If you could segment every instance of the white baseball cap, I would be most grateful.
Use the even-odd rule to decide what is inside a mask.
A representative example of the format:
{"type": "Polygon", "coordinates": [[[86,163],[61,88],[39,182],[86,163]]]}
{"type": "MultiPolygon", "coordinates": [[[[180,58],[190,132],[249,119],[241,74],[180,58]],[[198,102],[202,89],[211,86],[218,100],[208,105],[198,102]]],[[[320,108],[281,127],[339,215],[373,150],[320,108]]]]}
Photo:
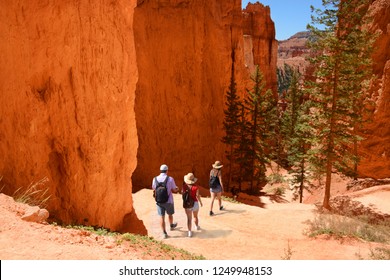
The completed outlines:
{"type": "Polygon", "coordinates": [[[168,166],[165,164],[164,164],[160,166],[160,171],[167,171],[168,170],[168,166]]]}

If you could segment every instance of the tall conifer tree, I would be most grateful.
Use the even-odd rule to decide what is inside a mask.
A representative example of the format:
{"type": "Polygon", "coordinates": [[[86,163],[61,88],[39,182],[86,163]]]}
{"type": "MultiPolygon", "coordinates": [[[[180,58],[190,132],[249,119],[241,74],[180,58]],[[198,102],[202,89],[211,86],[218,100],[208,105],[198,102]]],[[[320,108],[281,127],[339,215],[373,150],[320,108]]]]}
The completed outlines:
{"type": "Polygon", "coordinates": [[[254,193],[258,190],[257,188],[260,183],[266,180],[265,174],[266,170],[266,165],[271,157],[273,152],[271,142],[272,137],[275,135],[275,129],[277,122],[277,103],[271,91],[265,89],[266,86],[263,80],[263,75],[258,66],[257,66],[252,78],[254,85],[253,89],[248,91],[244,101],[246,109],[248,113],[247,126],[246,124],[247,130],[245,138],[245,145],[244,156],[249,161],[249,165],[244,167],[247,169],[249,176],[249,184],[251,192],[254,193]]]}
{"type": "Polygon", "coordinates": [[[235,72],[234,65],[235,61],[234,56],[235,58],[234,48],[232,51],[232,57],[231,76],[229,88],[226,95],[226,108],[224,111],[225,117],[223,123],[224,128],[225,132],[225,136],[223,137],[222,142],[228,145],[228,149],[226,151],[226,156],[229,161],[229,163],[227,189],[228,190],[232,177],[233,165],[236,161],[235,152],[235,146],[239,145],[240,139],[240,118],[242,103],[238,95],[237,94],[237,90],[235,78],[235,72]]]}
{"type": "Polygon", "coordinates": [[[287,106],[282,115],[281,130],[285,140],[285,146],[287,151],[289,164],[290,168],[289,172],[293,177],[292,182],[296,189],[298,194],[299,200],[302,204],[303,194],[303,189],[307,188],[308,182],[307,174],[308,166],[309,150],[313,141],[312,133],[312,129],[310,125],[309,107],[309,103],[304,97],[304,92],[299,83],[300,76],[298,71],[293,71],[291,77],[290,85],[286,93],[286,102],[287,106]]]}
{"type": "Polygon", "coordinates": [[[308,26],[314,36],[311,41],[310,46],[318,54],[311,61],[316,68],[315,73],[315,81],[309,85],[311,97],[315,108],[311,109],[316,135],[318,140],[316,154],[325,161],[326,174],[325,191],[323,203],[323,208],[330,209],[329,203],[332,172],[334,168],[345,168],[357,159],[351,148],[355,142],[359,140],[356,133],[356,128],[363,118],[355,106],[358,100],[363,101],[362,96],[366,85],[365,80],[372,76],[367,72],[370,68],[370,51],[373,37],[363,30],[365,12],[370,0],[323,0],[324,10],[312,8],[318,16],[312,17],[313,25],[308,26]],[[318,26],[325,28],[319,30],[318,26]]]}

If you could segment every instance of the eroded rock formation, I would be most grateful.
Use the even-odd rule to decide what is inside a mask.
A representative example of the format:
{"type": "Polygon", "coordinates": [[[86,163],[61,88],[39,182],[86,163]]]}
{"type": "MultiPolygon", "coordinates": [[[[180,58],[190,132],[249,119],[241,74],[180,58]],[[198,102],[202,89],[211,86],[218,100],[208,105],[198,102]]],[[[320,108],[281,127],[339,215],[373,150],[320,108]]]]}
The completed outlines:
{"type": "Polygon", "coordinates": [[[278,50],[277,67],[283,69],[284,69],[284,63],[296,69],[301,73],[305,73],[307,68],[309,67],[309,63],[306,57],[308,57],[310,53],[310,49],[307,45],[310,33],[307,31],[303,31],[297,33],[286,40],[280,41],[278,43],[278,50]]]}
{"type": "Polygon", "coordinates": [[[66,223],[96,225],[118,230],[130,230],[136,232],[146,232],[142,222],[138,221],[132,206],[131,185],[131,175],[136,165],[136,156],[138,144],[134,108],[135,89],[138,74],[132,28],[135,1],[100,1],[96,3],[81,1],[48,1],[0,1],[0,8],[0,156],[0,175],[3,179],[1,183],[8,186],[25,187],[44,177],[50,178],[47,186],[50,190],[50,215],[66,223]]]}
{"type": "MultiPolygon", "coordinates": [[[[149,187],[153,176],[157,174],[161,163],[169,164],[170,172],[180,186],[184,173],[194,172],[202,185],[206,185],[209,170],[216,159],[224,161],[224,148],[221,142],[224,103],[233,64],[240,91],[248,84],[250,71],[245,67],[243,20],[241,1],[140,0],[87,2],[46,0],[42,1],[1,1],[0,6],[0,59],[2,66],[0,70],[0,175],[8,193],[47,177],[51,197],[49,206],[50,216],[66,223],[103,226],[112,230],[145,233],[145,226],[137,219],[132,202],[132,192],[143,187],[149,187]]],[[[262,13],[263,5],[257,4],[249,32],[252,39],[254,63],[260,63],[266,79],[275,86],[276,54],[273,22],[261,17],[269,15],[269,10],[262,13]]]]}
{"type": "Polygon", "coordinates": [[[181,186],[185,174],[192,171],[199,179],[199,184],[207,186],[209,173],[212,164],[217,160],[224,160],[224,146],[220,140],[224,136],[223,126],[225,95],[229,85],[232,63],[234,63],[239,91],[245,93],[245,86],[253,86],[248,82],[252,68],[246,66],[246,54],[250,53],[255,64],[260,64],[267,82],[271,88],[276,88],[276,46],[274,26],[269,14],[269,9],[260,4],[250,4],[242,14],[241,1],[179,1],[152,1],[144,0],[135,8],[134,25],[139,77],[136,93],[135,107],[139,144],[136,169],[133,175],[133,191],[151,186],[153,176],[158,175],[160,164],[165,163],[170,167],[169,174],[175,178],[177,186],[181,186]],[[244,34],[249,36],[253,47],[248,49],[244,42],[244,34]]]}
{"type": "Polygon", "coordinates": [[[373,99],[376,104],[376,108],[372,118],[372,122],[365,127],[365,140],[361,143],[360,151],[362,155],[362,159],[359,169],[359,175],[363,177],[380,178],[386,178],[390,177],[390,0],[374,0],[369,10],[373,17],[373,23],[371,29],[373,33],[378,32],[379,36],[374,46],[374,53],[373,57],[374,63],[374,73],[378,79],[375,84],[373,91],[373,99]]]}
{"type": "Polygon", "coordinates": [[[270,15],[270,7],[257,3],[256,4],[248,3],[247,7],[243,11],[243,28],[244,42],[245,64],[251,74],[254,72],[254,66],[258,64],[262,72],[268,88],[272,90],[276,95],[277,91],[277,78],[275,74],[277,63],[277,57],[278,43],[275,37],[275,27],[270,15]]]}

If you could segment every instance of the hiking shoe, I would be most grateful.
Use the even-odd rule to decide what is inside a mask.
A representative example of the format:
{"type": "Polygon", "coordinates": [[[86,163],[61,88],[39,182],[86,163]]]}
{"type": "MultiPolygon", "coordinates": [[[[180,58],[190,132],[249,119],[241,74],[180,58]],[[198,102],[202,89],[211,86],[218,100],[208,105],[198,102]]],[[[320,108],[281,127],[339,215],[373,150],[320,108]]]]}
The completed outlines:
{"type": "Polygon", "coordinates": [[[188,237],[191,238],[192,236],[192,231],[188,231],[188,237]]]}
{"type": "Polygon", "coordinates": [[[168,235],[165,231],[163,234],[163,239],[167,239],[168,237],[168,235]]]}
{"type": "Polygon", "coordinates": [[[213,211],[210,211],[209,215],[210,213],[210,216],[212,216],[214,215],[213,211]]]}
{"type": "Polygon", "coordinates": [[[175,230],[173,229],[177,227],[177,223],[174,223],[170,225],[170,230],[175,230]]]}
{"type": "Polygon", "coordinates": [[[197,225],[196,228],[198,230],[200,230],[201,229],[199,225],[197,225]]]}
{"type": "Polygon", "coordinates": [[[221,205],[219,209],[222,210],[225,208],[222,206],[221,205]]]}

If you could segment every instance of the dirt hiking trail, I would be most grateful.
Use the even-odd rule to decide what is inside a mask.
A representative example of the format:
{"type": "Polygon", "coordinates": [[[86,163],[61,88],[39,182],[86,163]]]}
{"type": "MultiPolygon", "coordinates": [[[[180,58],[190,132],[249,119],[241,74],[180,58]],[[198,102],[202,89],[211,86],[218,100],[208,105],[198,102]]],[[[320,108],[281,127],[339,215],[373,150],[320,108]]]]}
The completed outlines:
{"type": "MultiPolygon", "coordinates": [[[[162,241],[194,253],[202,255],[207,259],[225,260],[230,259],[258,259],[279,260],[288,258],[289,251],[291,259],[301,260],[354,259],[367,256],[377,244],[362,241],[354,239],[335,240],[326,236],[311,238],[304,234],[308,227],[307,220],[313,220],[316,215],[316,207],[311,204],[287,203],[273,203],[267,200],[264,208],[222,201],[225,209],[221,211],[217,210],[218,203],[214,203],[214,216],[208,216],[210,202],[210,198],[202,197],[204,207],[201,207],[199,217],[201,230],[195,230],[192,238],[187,238],[187,225],[185,213],[182,205],[180,193],[174,195],[176,213],[173,218],[178,223],[178,227],[172,231],[168,231],[169,238],[162,241]]],[[[134,195],[134,201],[138,217],[143,220],[149,234],[158,240],[162,240],[162,235],[156,210],[151,190],[142,190],[134,195]]],[[[390,187],[388,191],[380,192],[379,198],[390,201],[390,187]]]]}
{"type": "MultiPolygon", "coordinates": [[[[311,238],[304,233],[309,227],[307,220],[313,220],[317,213],[314,203],[322,200],[322,191],[315,192],[307,199],[313,202],[302,204],[291,201],[291,194],[286,193],[279,203],[267,196],[260,196],[262,207],[252,206],[246,204],[223,201],[225,210],[219,211],[217,201],[214,205],[215,216],[208,216],[210,199],[207,195],[207,190],[203,190],[202,200],[204,205],[200,210],[199,214],[201,230],[195,230],[192,238],[187,237],[186,215],[183,208],[180,194],[174,194],[175,210],[174,220],[179,224],[173,232],[168,230],[169,238],[162,240],[162,236],[152,191],[145,189],[133,194],[134,205],[139,219],[143,220],[149,235],[163,242],[209,259],[224,260],[279,260],[283,259],[302,260],[344,260],[369,259],[371,249],[386,246],[349,237],[338,239],[324,235],[311,238]]],[[[148,259],[181,259],[178,255],[173,256],[154,247],[146,248],[138,245],[126,246],[117,242],[114,237],[97,235],[88,231],[64,228],[54,225],[23,221],[21,217],[26,205],[16,202],[10,197],[0,193],[0,259],[7,260],[19,259],[30,260],[48,259],[57,260],[110,260],[133,259],[143,260],[148,259]]],[[[390,184],[348,193],[350,197],[385,213],[390,213],[390,184]]],[[[332,195],[339,195],[345,193],[345,181],[333,184],[332,195]]]]}

